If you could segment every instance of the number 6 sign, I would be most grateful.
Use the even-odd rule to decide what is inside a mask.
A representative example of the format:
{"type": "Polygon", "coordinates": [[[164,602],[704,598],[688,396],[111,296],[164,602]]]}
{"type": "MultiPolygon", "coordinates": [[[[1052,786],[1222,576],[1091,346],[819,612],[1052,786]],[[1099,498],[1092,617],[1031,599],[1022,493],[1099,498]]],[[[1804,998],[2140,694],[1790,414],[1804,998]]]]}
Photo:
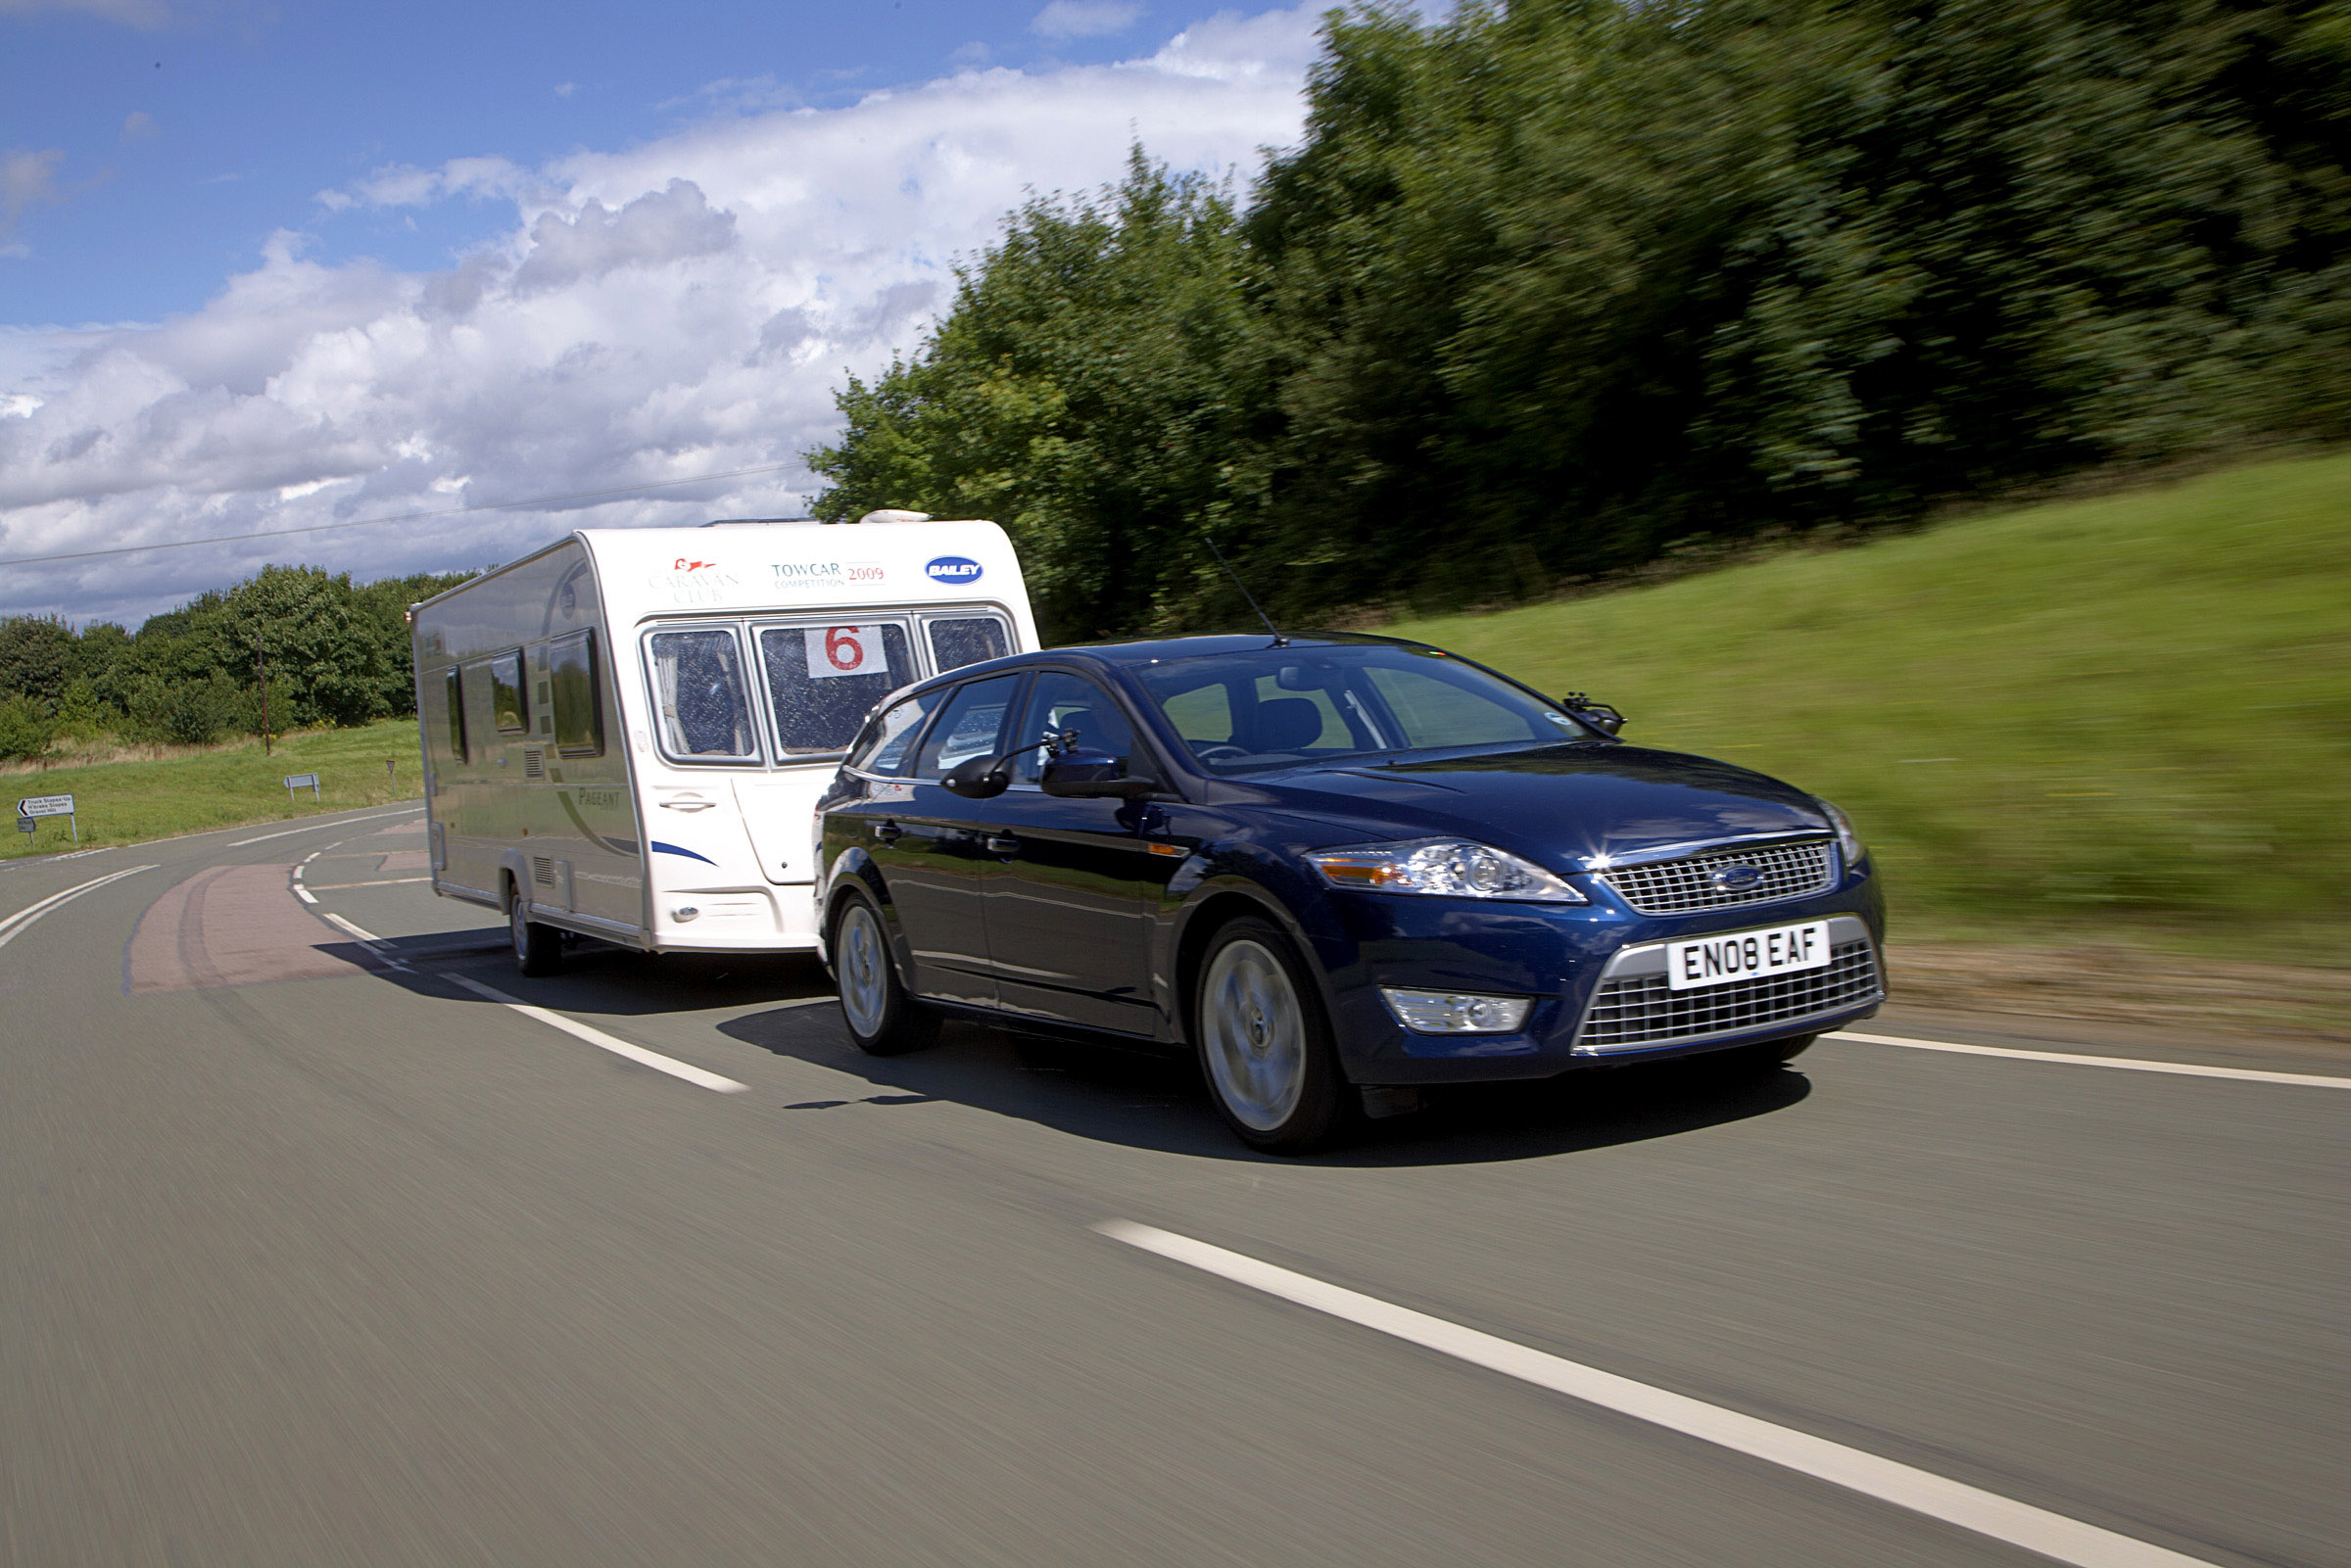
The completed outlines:
{"type": "Polygon", "coordinates": [[[806,660],[810,679],[817,679],[885,673],[885,663],[880,645],[882,629],[877,626],[840,626],[805,629],[806,660]]]}

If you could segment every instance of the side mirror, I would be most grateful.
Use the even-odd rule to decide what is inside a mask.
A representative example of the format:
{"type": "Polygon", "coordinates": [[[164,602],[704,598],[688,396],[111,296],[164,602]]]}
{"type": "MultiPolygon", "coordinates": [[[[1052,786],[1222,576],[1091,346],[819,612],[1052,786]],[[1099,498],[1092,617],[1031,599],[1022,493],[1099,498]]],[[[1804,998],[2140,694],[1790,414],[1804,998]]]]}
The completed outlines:
{"type": "Polygon", "coordinates": [[[1158,785],[1148,778],[1128,777],[1121,760],[1105,753],[1086,749],[1074,749],[1066,754],[1046,758],[1039,781],[1044,794],[1062,798],[1136,798],[1152,793],[1158,785]]]}
{"type": "Polygon", "coordinates": [[[943,787],[960,797],[972,799],[987,799],[1002,794],[1012,782],[1000,756],[982,755],[966,759],[947,772],[940,781],[943,787]]]}

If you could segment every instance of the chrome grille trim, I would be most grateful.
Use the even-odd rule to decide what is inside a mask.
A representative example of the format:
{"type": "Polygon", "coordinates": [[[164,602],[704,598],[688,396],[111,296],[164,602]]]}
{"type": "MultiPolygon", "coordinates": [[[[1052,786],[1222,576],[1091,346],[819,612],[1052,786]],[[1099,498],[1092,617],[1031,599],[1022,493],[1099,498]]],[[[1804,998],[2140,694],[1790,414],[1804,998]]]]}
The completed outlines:
{"type": "Polygon", "coordinates": [[[1609,965],[1587,1007],[1572,1049],[1577,1055],[1599,1055],[1698,1043],[1780,1025],[1789,1033],[1802,1033],[1808,1021],[1826,1019],[1884,1000],[1884,987],[1876,951],[1865,925],[1856,916],[1831,918],[1831,963],[1824,968],[1676,992],[1665,978],[1663,943],[1623,950],[1609,965]]]}
{"type": "Polygon", "coordinates": [[[1724,850],[1665,861],[1612,867],[1596,875],[1639,913],[1647,915],[1672,915],[1753,906],[1817,894],[1831,888],[1838,873],[1832,839],[1724,850]],[[1715,883],[1715,873],[1735,864],[1754,865],[1762,876],[1753,887],[1733,891],[1715,883]]]}

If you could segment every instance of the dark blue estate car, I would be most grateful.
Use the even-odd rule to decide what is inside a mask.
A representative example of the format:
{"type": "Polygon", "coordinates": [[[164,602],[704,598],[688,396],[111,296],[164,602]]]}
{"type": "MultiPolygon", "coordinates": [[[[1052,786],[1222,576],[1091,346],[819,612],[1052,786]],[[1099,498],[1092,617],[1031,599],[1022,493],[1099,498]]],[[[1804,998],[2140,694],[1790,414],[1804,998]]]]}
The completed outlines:
{"type": "Polygon", "coordinates": [[[1049,650],[971,666],[898,692],[870,718],[818,810],[823,929],[848,1027],[863,1049],[886,1054],[924,1045],[948,1012],[1196,1048],[1219,1109],[1246,1143],[1298,1151],[1328,1141],[1355,1112],[1408,1109],[1423,1084],[1541,1077],[1579,1068],[1718,1050],[1778,1063],[1824,1031],[1870,1015],[1882,998],[1883,907],[1863,846],[1838,809],[1782,782],[1722,762],[1620,742],[1613,709],[1541,695],[1476,664],[1421,644],[1367,636],[1194,638],[1049,650]]]}

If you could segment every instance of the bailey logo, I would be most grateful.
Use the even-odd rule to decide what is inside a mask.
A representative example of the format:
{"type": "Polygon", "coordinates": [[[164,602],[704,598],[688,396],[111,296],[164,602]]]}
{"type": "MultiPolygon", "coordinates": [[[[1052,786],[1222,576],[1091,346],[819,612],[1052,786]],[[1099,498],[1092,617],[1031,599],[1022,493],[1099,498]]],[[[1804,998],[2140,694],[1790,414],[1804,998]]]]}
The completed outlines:
{"type": "Polygon", "coordinates": [[[933,581],[949,585],[964,585],[978,581],[984,571],[980,563],[967,557],[948,555],[934,558],[925,564],[925,573],[933,581]]]}

